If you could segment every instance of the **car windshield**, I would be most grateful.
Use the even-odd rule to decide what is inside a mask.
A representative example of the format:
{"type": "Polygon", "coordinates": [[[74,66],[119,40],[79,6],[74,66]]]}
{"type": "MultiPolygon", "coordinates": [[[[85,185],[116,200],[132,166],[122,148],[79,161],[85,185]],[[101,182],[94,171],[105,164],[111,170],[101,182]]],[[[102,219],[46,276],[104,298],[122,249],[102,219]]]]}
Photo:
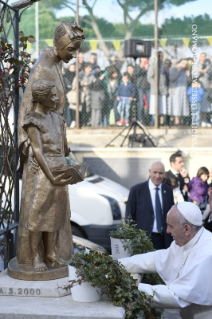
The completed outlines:
{"type": "MultiPolygon", "coordinates": [[[[80,164],[79,163],[79,162],[76,157],[71,151],[68,156],[67,158],[66,156],[67,162],[67,164],[74,165],[80,164]]],[[[85,178],[87,178],[95,175],[90,171],[89,170],[88,168],[87,171],[85,174],[85,178]]]]}

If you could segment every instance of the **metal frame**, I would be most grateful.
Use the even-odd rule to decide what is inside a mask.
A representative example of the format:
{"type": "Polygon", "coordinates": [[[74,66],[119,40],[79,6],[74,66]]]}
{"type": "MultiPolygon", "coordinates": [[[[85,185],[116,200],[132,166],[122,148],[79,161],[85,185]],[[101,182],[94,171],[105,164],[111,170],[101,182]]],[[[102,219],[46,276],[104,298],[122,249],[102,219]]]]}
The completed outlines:
{"type": "MultiPolygon", "coordinates": [[[[15,169],[18,163],[19,156],[18,151],[18,124],[19,102],[19,72],[18,68],[15,68],[14,73],[14,78],[12,82],[6,77],[6,87],[8,94],[9,105],[1,105],[1,118],[3,115],[4,121],[4,126],[5,130],[2,132],[1,140],[7,135],[6,143],[8,143],[9,155],[11,151],[15,163],[13,163],[14,167],[10,166],[13,162],[8,158],[6,159],[9,167],[9,174],[7,170],[4,176],[4,183],[6,178],[9,185],[7,195],[4,189],[5,200],[9,203],[7,207],[10,216],[8,220],[8,226],[0,230],[0,236],[4,235],[4,243],[7,243],[4,247],[4,268],[7,268],[7,263],[11,258],[15,256],[15,247],[19,217],[19,179],[20,177],[18,172],[11,174],[15,169]],[[14,107],[14,132],[13,137],[7,121],[8,112],[13,103],[14,107]],[[12,212],[11,202],[12,196],[12,190],[14,187],[14,212],[12,212]]],[[[1,39],[4,38],[4,43],[9,43],[10,41],[9,37],[13,29],[13,47],[15,51],[14,58],[19,58],[19,24],[20,20],[19,15],[19,10],[12,7],[3,1],[0,0],[1,9],[0,14],[0,24],[2,28],[1,39]],[[6,15],[10,24],[6,31],[5,16],[6,15]]],[[[5,70],[5,66],[0,56],[0,68],[5,70]]],[[[2,153],[2,157],[6,156],[2,153]]],[[[8,69],[11,70],[11,65],[8,69]]],[[[0,182],[2,185],[2,179],[0,182]]]]}

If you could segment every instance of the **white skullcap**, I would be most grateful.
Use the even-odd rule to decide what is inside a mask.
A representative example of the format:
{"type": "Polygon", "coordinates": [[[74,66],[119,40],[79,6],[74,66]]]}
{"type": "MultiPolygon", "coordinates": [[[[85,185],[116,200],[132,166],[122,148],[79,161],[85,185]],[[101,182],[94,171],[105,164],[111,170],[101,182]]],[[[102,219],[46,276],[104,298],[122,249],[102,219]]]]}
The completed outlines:
{"type": "Polygon", "coordinates": [[[177,204],[177,207],[179,211],[187,221],[196,226],[201,226],[202,224],[202,214],[198,206],[193,203],[189,202],[181,202],[177,204]]]}

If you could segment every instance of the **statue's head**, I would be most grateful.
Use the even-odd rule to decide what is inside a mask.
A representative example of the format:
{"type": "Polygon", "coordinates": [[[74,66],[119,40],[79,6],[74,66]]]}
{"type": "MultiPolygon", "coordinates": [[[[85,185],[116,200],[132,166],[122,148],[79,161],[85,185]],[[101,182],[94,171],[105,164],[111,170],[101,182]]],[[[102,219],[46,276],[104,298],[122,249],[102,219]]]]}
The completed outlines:
{"type": "Polygon", "coordinates": [[[54,37],[54,43],[56,48],[55,53],[58,57],[66,63],[68,63],[72,58],[76,57],[76,52],[80,47],[85,37],[83,33],[83,30],[76,22],[62,21],[57,26],[55,30],[54,37]]]}
{"type": "Polygon", "coordinates": [[[56,102],[58,101],[58,97],[57,97],[55,84],[53,81],[46,79],[36,79],[32,84],[32,101],[33,105],[37,105],[35,104],[39,103],[43,105],[49,109],[53,109],[52,110],[56,108],[56,102]]]}

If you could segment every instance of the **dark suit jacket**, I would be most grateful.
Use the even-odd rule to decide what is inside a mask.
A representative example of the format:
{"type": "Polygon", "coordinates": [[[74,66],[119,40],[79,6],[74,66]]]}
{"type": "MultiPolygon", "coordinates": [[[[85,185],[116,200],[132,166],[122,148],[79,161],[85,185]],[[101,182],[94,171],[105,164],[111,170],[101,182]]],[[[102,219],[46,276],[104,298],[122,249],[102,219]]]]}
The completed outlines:
{"type": "MultiPolygon", "coordinates": [[[[172,178],[176,180],[177,184],[178,182],[176,175],[173,174],[171,170],[167,171],[169,172],[166,172],[164,183],[170,186],[171,187],[172,187],[170,179],[172,178]]],[[[180,189],[185,201],[189,200],[188,199],[188,194],[182,192],[184,185],[186,185],[184,181],[184,179],[180,173],[179,175],[180,189]]]]}
{"type": "MultiPolygon", "coordinates": [[[[126,218],[130,217],[134,220],[137,225],[137,228],[146,231],[148,236],[151,236],[153,226],[154,218],[154,214],[148,182],[147,180],[146,182],[136,185],[131,188],[127,204],[126,211],[126,218]]],[[[166,232],[167,225],[166,224],[166,216],[171,207],[175,204],[174,203],[172,188],[162,183],[162,190],[163,212],[162,219],[164,231],[164,236],[165,246],[167,249],[170,245],[173,239],[170,234],[166,232]]]]}

